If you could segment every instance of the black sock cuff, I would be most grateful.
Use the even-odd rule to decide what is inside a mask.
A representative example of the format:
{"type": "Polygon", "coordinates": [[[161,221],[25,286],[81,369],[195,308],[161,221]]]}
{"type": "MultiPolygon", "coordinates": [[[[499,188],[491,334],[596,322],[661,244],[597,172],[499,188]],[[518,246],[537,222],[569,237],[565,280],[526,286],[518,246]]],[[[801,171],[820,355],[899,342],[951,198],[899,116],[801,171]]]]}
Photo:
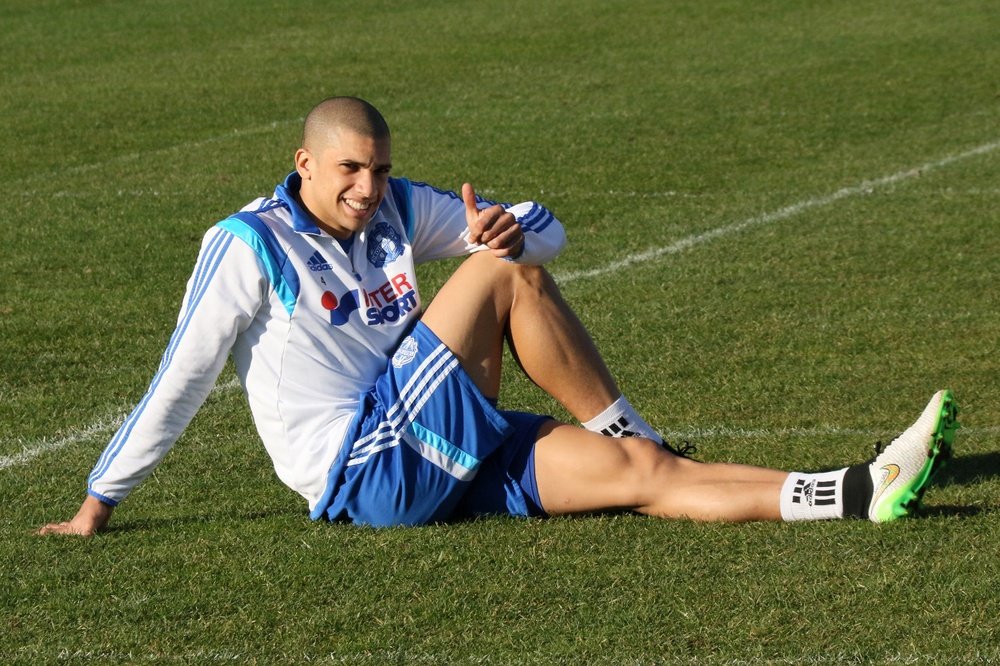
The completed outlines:
{"type": "Polygon", "coordinates": [[[868,509],[873,493],[873,485],[869,469],[869,465],[865,463],[849,467],[845,474],[843,482],[843,503],[844,517],[868,518],[868,509]]]}

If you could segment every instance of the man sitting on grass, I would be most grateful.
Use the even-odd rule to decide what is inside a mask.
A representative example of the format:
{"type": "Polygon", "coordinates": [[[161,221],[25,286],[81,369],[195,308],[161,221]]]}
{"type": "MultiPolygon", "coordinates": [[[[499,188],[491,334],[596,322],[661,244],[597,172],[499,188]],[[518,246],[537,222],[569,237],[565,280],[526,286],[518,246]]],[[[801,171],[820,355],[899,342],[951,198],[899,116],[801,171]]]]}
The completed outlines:
{"type": "Polygon", "coordinates": [[[478,198],[468,183],[456,194],[391,175],[390,130],[380,113],[363,99],[338,97],[324,100],[308,114],[292,172],[269,198],[259,198],[206,232],[172,337],[149,389],[105,449],[89,477],[88,495],[73,520],[43,526],[38,532],[89,535],[107,526],[114,507],[155,468],[199,409],[231,352],[259,433],[280,479],[307,500],[312,518],[380,526],[421,524],[484,514],[557,515],[624,509],[657,516],[730,521],[859,517],[882,523],[914,512],[934,472],[950,454],[958,409],[949,391],[936,392],[918,420],[871,462],[820,474],[791,473],[727,463],[700,463],[676,454],[638,414],[622,394],[590,338],[541,265],[555,257],[565,243],[562,225],[539,203],[499,204],[478,198]],[[583,423],[581,428],[538,415],[497,409],[504,340],[525,374],[583,423]],[[417,287],[415,265],[426,260],[469,255],[424,311],[417,287]]]}

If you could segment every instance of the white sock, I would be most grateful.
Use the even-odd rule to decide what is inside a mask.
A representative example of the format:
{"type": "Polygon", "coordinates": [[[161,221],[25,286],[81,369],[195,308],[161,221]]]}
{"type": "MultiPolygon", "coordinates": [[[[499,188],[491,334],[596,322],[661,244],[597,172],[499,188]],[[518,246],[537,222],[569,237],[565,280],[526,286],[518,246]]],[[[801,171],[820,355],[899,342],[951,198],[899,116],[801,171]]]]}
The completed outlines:
{"type": "Polygon", "coordinates": [[[582,424],[588,430],[614,437],[620,437],[636,435],[650,439],[658,443],[663,444],[662,437],[639,415],[623,394],[617,400],[597,416],[582,424]]]}
{"type": "Polygon", "coordinates": [[[843,481],[847,468],[834,471],[814,474],[790,473],[780,492],[780,508],[783,521],[836,519],[843,517],[844,505],[843,491],[844,487],[843,481]]]}

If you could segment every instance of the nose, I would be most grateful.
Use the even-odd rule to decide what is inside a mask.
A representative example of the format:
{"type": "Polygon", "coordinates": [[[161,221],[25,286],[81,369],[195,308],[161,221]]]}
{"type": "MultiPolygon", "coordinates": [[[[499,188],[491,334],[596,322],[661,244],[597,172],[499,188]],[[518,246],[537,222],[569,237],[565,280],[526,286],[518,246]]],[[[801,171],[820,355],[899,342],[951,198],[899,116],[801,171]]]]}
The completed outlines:
{"type": "Polygon", "coordinates": [[[362,169],[359,173],[355,183],[355,188],[358,194],[366,198],[372,197],[375,192],[375,179],[374,175],[370,170],[362,169]]]}

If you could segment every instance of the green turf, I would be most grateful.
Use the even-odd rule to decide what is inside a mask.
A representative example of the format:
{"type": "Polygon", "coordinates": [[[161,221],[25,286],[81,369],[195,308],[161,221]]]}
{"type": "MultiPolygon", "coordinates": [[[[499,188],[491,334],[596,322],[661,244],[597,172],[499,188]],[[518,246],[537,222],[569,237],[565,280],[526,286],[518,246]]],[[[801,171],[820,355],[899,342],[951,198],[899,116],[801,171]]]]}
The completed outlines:
{"type": "MultiPolygon", "coordinates": [[[[377,2],[8,0],[0,5],[0,178],[4,193],[0,265],[0,663],[577,663],[898,661],[904,663],[1000,659],[1000,499],[1000,367],[1000,214],[1000,17],[993,2],[659,2],[655,1],[377,2]],[[457,525],[382,531],[308,522],[302,501],[275,479],[229,371],[165,463],[116,511],[113,530],[89,541],[33,537],[33,527],[71,516],[84,494],[85,477],[121,417],[142,395],[164,348],[204,229],[272,187],[289,169],[302,115],[329,94],[357,94],[379,105],[393,126],[395,173],[453,189],[468,179],[489,197],[542,200],[565,222],[570,244],[552,268],[633,402],[663,433],[699,444],[700,457],[812,470],[860,460],[914,419],[936,388],[952,387],[962,408],[955,459],[926,497],[924,518],[890,524],[702,525],[625,515],[542,521],[492,519],[457,525]],[[627,257],[679,243],[684,248],[588,278],[627,257]]],[[[510,370],[503,405],[563,415],[559,407],[510,370]]],[[[428,296],[455,264],[445,262],[421,273],[428,296]]]]}

